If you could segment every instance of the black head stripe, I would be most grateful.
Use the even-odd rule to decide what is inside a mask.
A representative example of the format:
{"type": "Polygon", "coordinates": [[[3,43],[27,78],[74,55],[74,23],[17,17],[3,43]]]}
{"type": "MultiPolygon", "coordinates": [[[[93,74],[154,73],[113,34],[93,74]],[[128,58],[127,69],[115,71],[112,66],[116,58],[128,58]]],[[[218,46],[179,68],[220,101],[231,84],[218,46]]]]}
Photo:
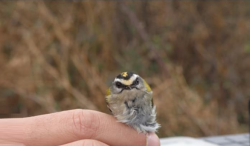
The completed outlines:
{"type": "Polygon", "coordinates": [[[132,75],[135,73],[130,72],[124,72],[120,74],[115,78],[121,79],[128,80],[132,77],[132,75]]]}

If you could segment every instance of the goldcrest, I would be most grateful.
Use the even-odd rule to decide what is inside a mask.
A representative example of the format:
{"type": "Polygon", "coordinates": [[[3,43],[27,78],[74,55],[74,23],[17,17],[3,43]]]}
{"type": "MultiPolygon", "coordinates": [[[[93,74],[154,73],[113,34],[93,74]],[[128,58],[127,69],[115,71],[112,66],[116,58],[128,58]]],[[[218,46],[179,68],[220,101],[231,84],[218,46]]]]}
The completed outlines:
{"type": "Polygon", "coordinates": [[[150,87],[145,80],[138,75],[131,72],[124,72],[119,74],[112,83],[111,87],[107,91],[106,99],[108,107],[114,116],[116,117],[118,121],[126,124],[137,130],[140,133],[145,133],[156,132],[160,125],[156,121],[156,114],[155,107],[153,103],[152,91],[150,87]]]}

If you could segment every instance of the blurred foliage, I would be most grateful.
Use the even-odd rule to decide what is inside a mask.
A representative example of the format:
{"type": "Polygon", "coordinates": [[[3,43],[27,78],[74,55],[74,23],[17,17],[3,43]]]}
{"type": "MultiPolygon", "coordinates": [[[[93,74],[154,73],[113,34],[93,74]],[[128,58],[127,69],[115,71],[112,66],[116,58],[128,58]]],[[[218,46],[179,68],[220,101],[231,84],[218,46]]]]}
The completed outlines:
{"type": "Polygon", "coordinates": [[[154,92],[154,101],[157,106],[158,120],[162,127],[159,132],[160,137],[177,135],[196,136],[203,136],[234,133],[247,131],[247,105],[250,83],[250,32],[250,2],[246,1],[158,1],[151,2],[147,1],[140,2],[90,1],[44,1],[34,2],[16,1],[0,1],[0,113],[0,117],[24,117],[77,108],[93,109],[108,113],[104,99],[105,91],[118,73],[125,71],[132,71],[139,74],[148,81],[154,92]]]}

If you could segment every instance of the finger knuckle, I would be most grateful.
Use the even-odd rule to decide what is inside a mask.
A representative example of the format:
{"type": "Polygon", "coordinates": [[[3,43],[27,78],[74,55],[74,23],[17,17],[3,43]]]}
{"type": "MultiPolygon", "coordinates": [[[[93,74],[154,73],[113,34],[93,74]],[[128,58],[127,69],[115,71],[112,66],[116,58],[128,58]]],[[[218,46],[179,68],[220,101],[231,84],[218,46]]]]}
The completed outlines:
{"type": "Polygon", "coordinates": [[[74,110],[73,113],[72,117],[73,125],[73,130],[76,136],[80,138],[84,137],[85,138],[90,138],[88,139],[94,138],[96,134],[98,131],[100,124],[100,120],[98,114],[96,114],[92,111],[88,111],[82,110],[78,109],[80,110],[74,110]]]}

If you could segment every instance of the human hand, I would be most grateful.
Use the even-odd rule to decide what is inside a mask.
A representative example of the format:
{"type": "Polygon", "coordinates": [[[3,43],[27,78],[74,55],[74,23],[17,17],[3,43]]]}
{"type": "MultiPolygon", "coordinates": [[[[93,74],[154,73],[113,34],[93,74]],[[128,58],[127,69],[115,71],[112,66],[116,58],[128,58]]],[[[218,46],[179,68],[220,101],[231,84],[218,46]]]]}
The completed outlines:
{"type": "Polygon", "coordinates": [[[114,117],[100,112],[88,110],[84,110],[76,109],[78,110],[73,110],[43,115],[32,117],[24,118],[2,119],[0,121],[0,144],[12,145],[39,146],[54,146],[58,145],[69,146],[133,146],[146,146],[146,141],[148,141],[148,146],[159,146],[159,138],[153,133],[149,134],[147,139],[145,134],[138,134],[137,131],[124,124],[117,122],[114,117]]]}

